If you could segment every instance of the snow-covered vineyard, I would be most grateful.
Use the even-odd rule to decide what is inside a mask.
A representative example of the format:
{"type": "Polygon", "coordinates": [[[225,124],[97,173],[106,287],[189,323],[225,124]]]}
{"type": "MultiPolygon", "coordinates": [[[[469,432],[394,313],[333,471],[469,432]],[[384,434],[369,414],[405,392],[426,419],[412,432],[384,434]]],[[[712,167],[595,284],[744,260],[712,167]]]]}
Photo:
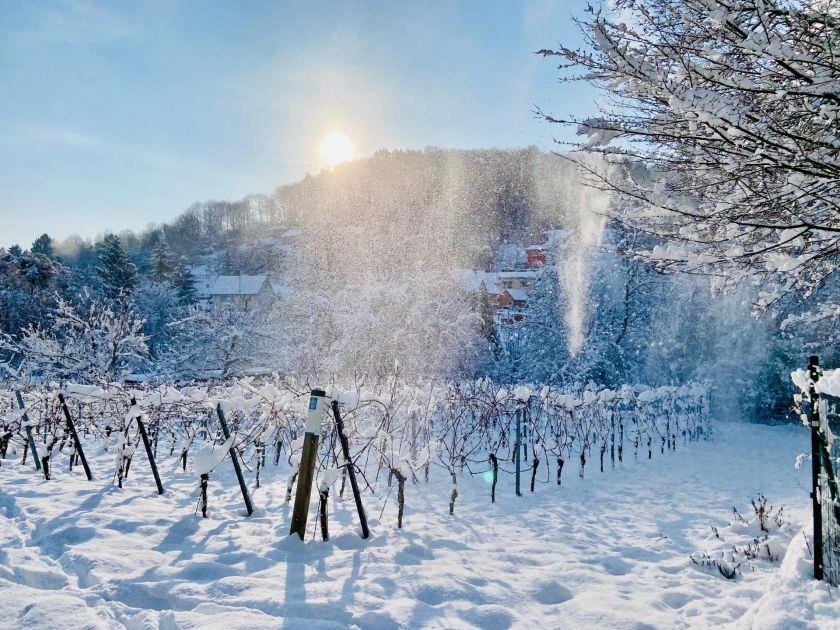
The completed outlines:
{"type": "Polygon", "coordinates": [[[344,462],[336,443],[334,417],[325,412],[305,542],[289,532],[309,391],[304,385],[277,378],[221,385],[132,389],[117,385],[29,388],[22,392],[25,417],[12,391],[3,391],[0,502],[1,593],[17,624],[76,627],[416,627],[502,628],[539,622],[555,627],[608,624],[612,627],[705,627],[729,623],[739,627],[821,627],[839,611],[825,585],[810,581],[809,541],[800,528],[807,519],[806,474],[792,463],[808,442],[803,429],[710,423],[707,391],[700,386],[564,392],[548,388],[502,388],[488,381],[412,386],[392,381],[377,390],[326,388],[340,408],[372,533],[363,541],[350,491],[340,480],[344,462]],[[87,480],[57,394],[62,393],[93,477],[87,480]],[[248,514],[227,449],[231,447],[241,463],[254,511],[248,514]],[[165,491],[159,496],[138,429],[143,422],[165,491]],[[522,496],[514,494],[516,419],[520,419],[522,496]],[[329,540],[324,542],[316,507],[328,489],[329,540]],[[26,453],[29,428],[41,459],[49,464],[49,481],[26,453]],[[210,471],[207,518],[200,516],[200,474],[210,471]],[[221,434],[219,408],[233,432],[231,441],[221,434]],[[491,455],[498,460],[499,476],[495,483],[491,455]]]}
{"type": "MultiPolygon", "coordinates": [[[[457,383],[425,383],[416,388],[393,378],[376,389],[327,387],[326,394],[340,405],[353,463],[371,491],[383,475],[401,480],[429,480],[432,468],[444,471],[454,484],[451,499],[454,508],[458,478],[486,472],[494,479],[511,467],[506,463],[515,462],[534,490],[537,479],[562,484],[562,471],[584,477],[587,469],[603,472],[628,458],[651,458],[656,450],[660,455],[711,435],[707,389],[701,386],[586,390],[577,395],[547,387],[500,387],[488,380],[457,383]],[[578,468],[574,474],[565,469],[566,462],[578,468]]],[[[257,383],[242,378],[229,386],[220,385],[134,389],[115,384],[105,387],[71,384],[59,387],[0,392],[0,412],[4,415],[0,455],[11,458],[19,455],[25,464],[30,438],[47,477],[50,469],[79,463],[73,431],[84,446],[115,458],[114,478],[122,485],[145,430],[154,457],[176,456],[185,471],[190,462],[208,474],[231,448],[259,486],[260,471],[269,462],[299,465],[310,390],[306,385],[285,379],[270,379],[257,383]],[[220,419],[224,417],[232,433],[226,442],[220,419]]],[[[319,476],[333,483],[346,465],[331,417],[323,413],[318,470],[319,476]]],[[[289,497],[295,481],[289,479],[289,497]]]]}

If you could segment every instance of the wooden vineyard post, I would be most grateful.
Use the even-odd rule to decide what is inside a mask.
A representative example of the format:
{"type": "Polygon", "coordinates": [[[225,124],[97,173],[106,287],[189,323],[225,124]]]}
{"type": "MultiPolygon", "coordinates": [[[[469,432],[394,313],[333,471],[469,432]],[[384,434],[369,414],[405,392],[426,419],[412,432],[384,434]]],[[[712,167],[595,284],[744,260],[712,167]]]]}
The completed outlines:
{"type": "MultiPolygon", "coordinates": [[[[138,427],[153,475],[159,496],[165,493],[158,471],[153,451],[141,415],[137,415],[136,419],[138,427]]],[[[131,399],[131,406],[137,406],[136,400],[133,396],[131,399]]]]}
{"type": "Polygon", "coordinates": [[[305,433],[297,484],[290,534],[297,533],[302,541],[305,537],[306,522],[308,515],[317,451],[320,435],[325,393],[323,389],[312,389],[311,392],[305,429],[305,433]]]}
{"type": "Polygon", "coordinates": [[[824,576],[824,572],[822,508],[822,499],[820,492],[821,456],[820,444],[821,438],[820,434],[821,424],[819,406],[819,395],[816,391],[815,385],[820,375],[819,358],[815,356],[810,356],[809,361],[810,384],[809,388],[810,408],[811,447],[812,471],[812,490],[811,494],[813,515],[814,563],[814,578],[821,581],[824,576]]]}
{"type": "MultiPolygon", "coordinates": [[[[248,489],[244,479],[238,458],[235,448],[231,444],[230,454],[233,465],[240,487],[248,516],[253,513],[253,507],[248,489]]],[[[225,440],[229,439],[230,434],[222,408],[220,403],[216,409],[218,415],[225,440]]]]}
{"type": "Polygon", "coordinates": [[[22,417],[27,436],[28,446],[30,448],[35,465],[36,470],[41,470],[41,465],[40,463],[36,445],[29,421],[28,415],[26,411],[24,402],[21,394],[19,390],[16,390],[15,393],[18,405],[22,413],[22,417]]]}
{"type": "Polygon", "coordinates": [[[515,490],[516,496],[522,496],[521,489],[521,459],[522,455],[521,442],[521,431],[522,409],[518,409],[515,414],[516,418],[515,467],[515,490]]]}
{"type": "Polygon", "coordinates": [[[93,477],[76,430],[73,420],[63,394],[59,392],[58,397],[69,428],[75,444],[76,449],[82,462],[83,467],[88,480],[92,480],[93,477]]]}
{"type": "Polygon", "coordinates": [[[338,401],[332,400],[332,409],[336,425],[337,433],[342,449],[343,456],[345,461],[344,468],[349,479],[362,529],[362,539],[367,539],[370,534],[368,524],[357,481],[349,447],[349,443],[344,431],[343,421],[339,411],[338,401]]]}

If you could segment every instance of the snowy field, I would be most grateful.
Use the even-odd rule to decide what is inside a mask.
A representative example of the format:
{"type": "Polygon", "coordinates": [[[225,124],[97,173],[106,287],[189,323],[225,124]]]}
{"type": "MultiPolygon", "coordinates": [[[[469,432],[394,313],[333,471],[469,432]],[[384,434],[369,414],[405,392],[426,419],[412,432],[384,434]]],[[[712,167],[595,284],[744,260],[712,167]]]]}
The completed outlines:
{"type": "Polygon", "coordinates": [[[162,459],[161,470],[167,494],[157,497],[144,456],[138,452],[123,490],[111,485],[113,456],[101,453],[92,456],[95,480],[86,482],[80,467],[68,474],[62,460],[50,482],[16,460],[4,460],[0,469],[0,604],[4,627],[75,628],[385,628],[408,627],[463,628],[674,628],[685,627],[824,628],[840,626],[840,594],[810,579],[811,562],[801,527],[809,522],[808,465],[794,468],[795,455],[808,451],[808,432],[801,427],[719,424],[716,438],[634,462],[631,453],[622,466],[601,474],[594,468],[580,481],[574,468],[564,471],[564,486],[538,482],[535,494],[514,497],[512,476],[501,475],[495,506],[489,503],[489,485],[479,476],[461,481],[454,517],[448,515],[448,486],[442,474],[429,485],[406,485],[405,528],[397,531],[395,491],[381,510],[389,490],[381,478],[376,496],[365,499],[373,533],[369,541],[361,541],[349,488],[343,501],[331,496],[331,542],[316,539],[316,501],[311,509],[306,543],[288,535],[292,506],[284,501],[288,467],[266,467],[262,486],[252,494],[258,510],[248,519],[228,461],[210,478],[209,519],[194,515],[199,486],[192,472],[182,473],[175,457],[162,459]],[[750,525],[732,529],[734,507],[747,518],[754,516],[750,501],[762,492],[775,507],[781,504],[791,525],[773,537],[787,555],[775,563],[759,560],[745,564],[735,581],[693,564],[688,556],[749,539],[750,525]],[[716,539],[710,526],[715,525],[725,542],[716,539]]]}

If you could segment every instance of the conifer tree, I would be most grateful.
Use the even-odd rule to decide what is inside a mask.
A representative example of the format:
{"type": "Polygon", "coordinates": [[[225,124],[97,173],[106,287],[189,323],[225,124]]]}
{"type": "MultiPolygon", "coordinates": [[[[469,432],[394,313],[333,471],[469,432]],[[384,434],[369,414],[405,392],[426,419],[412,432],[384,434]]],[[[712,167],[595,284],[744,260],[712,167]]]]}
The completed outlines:
{"type": "Polygon", "coordinates": [[[495,320],[495,312],[486,287],[482,282],[477,300],[477,311],[481,320],[480,327],[480,333],[488,342],[493,353],[497,354],[499,350],[499,342],[495,320]]]}
{"type": "Polygon", "coordinates": [[[119,237],[113,234],[107,234],[101,242],[97,244],[99,263],[95,271],[102,281],[106,292],[111,297],[116,297],[123,293],[129,293],[137,284],[137,268],[129,259],[120,241],[119,237]]]}
{"type": "Polygon", "coordinates": [[[53,244],[53,239],[48,234],[44,233],[35,240],[31,248],[31,252],[35,254],[41,254],[50,258],[54,258],[55,256],[53,244]]]}
{"type": "Polygon", "coordinates": [[[174,263],[171,283],[177,290],[182,303],[191,304],[196,301],[196,294],[194,280],[189,268],[185,257],[179,257],[174,263]]]}
{"type": "Polygon", "coordinates": [[[156,282],[172,282],[176,266],[174,262],[172,254],[164,238],[161,238],[154,249],[151,255],[150,260],[152,279],[156,282]]]}

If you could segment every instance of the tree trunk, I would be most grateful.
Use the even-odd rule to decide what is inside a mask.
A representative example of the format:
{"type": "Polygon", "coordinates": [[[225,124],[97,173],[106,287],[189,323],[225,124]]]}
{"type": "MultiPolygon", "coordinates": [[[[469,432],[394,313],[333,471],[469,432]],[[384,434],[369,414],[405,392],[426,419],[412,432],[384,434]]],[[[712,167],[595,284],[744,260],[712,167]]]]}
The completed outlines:
{"type": "Polygon", "coordinates": [[[565,461],[562,457],[558,456],[557,459],[557,485],[560,486],[561,484],[561,477],[563,468],[565,461]]]}

